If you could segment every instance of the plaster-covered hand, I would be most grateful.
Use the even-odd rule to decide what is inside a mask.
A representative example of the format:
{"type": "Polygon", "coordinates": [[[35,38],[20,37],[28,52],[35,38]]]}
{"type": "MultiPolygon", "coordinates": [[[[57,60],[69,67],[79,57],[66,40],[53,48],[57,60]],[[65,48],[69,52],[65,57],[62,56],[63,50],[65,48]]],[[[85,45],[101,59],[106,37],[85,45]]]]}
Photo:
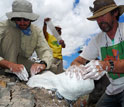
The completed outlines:
{"type": "Polygon", "coordinates": [[[20,68],[20,72],[13,72],[13,68],[11,69],[13,73],[17,75],[19,79],[24,81],[28,81],[28,77],[29,77],[28,73],[25,67],[23,66],[24,67],[20,68]]]}
{"type": "Polygon", "coordinates": [[[84,65],[76,66],[78,65],[73,65],[71,66],[67,69],[65,73],[67,73],[65,74],[70,76],[70,78],[73,78],[74,75],[76,75],[76,77],[78,80],[82,78],[83,77],[82,73],[85,69],[84,65]]]}
{"type": "Polygon", "coordinates": [[[46,67],[45,64],[40,64],[37,63],[33,64],[30,70],[31,76],[32,76],[44,70],[45,70],[46,67]]]}
{"type": "Polygon", "coordinates": [[[100,61],[96,60],[94,60],[90,61],[87,65],[85,65],[86,70],[83,72],[82,71],[83,79],[88,79],[88,78],[96,80],[99,80],[106,72],[102,67],[102,65],[100,61]]]}
{"type": "Polygon", "coordinates": [[[64,40],[60,40],[59,43],[62,47],[63,48],[67,47],[66,46],[64,42],[64,40]]]}

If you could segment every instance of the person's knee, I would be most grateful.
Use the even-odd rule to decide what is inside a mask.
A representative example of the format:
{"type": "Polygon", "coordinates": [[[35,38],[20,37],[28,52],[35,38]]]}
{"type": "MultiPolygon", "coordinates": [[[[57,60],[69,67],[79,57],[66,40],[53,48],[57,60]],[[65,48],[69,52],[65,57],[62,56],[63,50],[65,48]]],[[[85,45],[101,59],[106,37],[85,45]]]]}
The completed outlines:
{"type": "Polygon", "coordinates": [[[49,70],[56,74],[58,74],[57,70],[57,66],[54,64],[51,65],[49,70]]]}

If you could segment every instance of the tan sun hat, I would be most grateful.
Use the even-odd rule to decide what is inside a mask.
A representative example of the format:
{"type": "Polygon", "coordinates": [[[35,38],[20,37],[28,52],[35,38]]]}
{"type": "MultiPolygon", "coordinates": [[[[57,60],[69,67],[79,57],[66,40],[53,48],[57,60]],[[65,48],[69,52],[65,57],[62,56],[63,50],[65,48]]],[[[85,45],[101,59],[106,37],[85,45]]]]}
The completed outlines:
{"type": "Polygon", "coordinates": [[[5,13],[7,14],[5,15],[9,18],[8,19],[16,18],[14,17],[19,18],[19,17],[29,19],[33,21],[37,20],[39,17],[40,16],[34,13],[33,12],[32,8],[32,4],[29,2],[25,0],[15,0],[12,5],[12,12],[5,13]]]}
{"type": "Polygon", "coordinates": [[[119,9],[119,13],[121,13],[118,15],[122,15],[124,12],[124,5],[121,5],[117,6],[115,2],[112,0],[95,0],[93,4],[94,4],[94,8],[90,7],[90,10],[93,12],[93,16],[91,17],[86,18],[89,20],[94,20],[98,17],[103,15],[117,8],[119,9]]]}

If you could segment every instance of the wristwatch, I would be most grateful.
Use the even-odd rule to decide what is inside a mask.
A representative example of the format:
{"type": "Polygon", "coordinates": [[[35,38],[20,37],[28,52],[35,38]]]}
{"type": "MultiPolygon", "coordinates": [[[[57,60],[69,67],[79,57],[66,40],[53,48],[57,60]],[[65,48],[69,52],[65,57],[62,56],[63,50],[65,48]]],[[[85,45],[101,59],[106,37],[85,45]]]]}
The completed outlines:
{"type": "Polygon", "coordinates": [[[40,60],[40,64],[44,64],[47,68],[47,63],[46,62],[42,60],[41,62],[40,60]]]}
{"type": "Polygon", "coordinates": [[[109,60],[110,66],[110,72],[113,72],[114,66],[114,62],[111,60],[109,60]]]}

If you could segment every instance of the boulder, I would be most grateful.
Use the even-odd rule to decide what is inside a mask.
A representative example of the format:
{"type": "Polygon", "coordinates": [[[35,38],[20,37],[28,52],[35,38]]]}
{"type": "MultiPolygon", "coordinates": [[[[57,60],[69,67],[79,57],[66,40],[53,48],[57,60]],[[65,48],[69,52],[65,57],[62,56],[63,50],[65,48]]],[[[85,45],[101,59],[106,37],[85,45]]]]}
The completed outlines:
{"type": "Polygon", "coordinates": [[[66,101],[62,100],[58,100],[54,93],[52,91],[41,88],[31,88],[27,86],[24,82],[17,81],[13,82],[11,78],[3,75],[0,75],[0,81],[4,82],[5,84],[6,82],[6,87],[0,84],[0,107],[68,107],[68,105],[66,101]]]}

